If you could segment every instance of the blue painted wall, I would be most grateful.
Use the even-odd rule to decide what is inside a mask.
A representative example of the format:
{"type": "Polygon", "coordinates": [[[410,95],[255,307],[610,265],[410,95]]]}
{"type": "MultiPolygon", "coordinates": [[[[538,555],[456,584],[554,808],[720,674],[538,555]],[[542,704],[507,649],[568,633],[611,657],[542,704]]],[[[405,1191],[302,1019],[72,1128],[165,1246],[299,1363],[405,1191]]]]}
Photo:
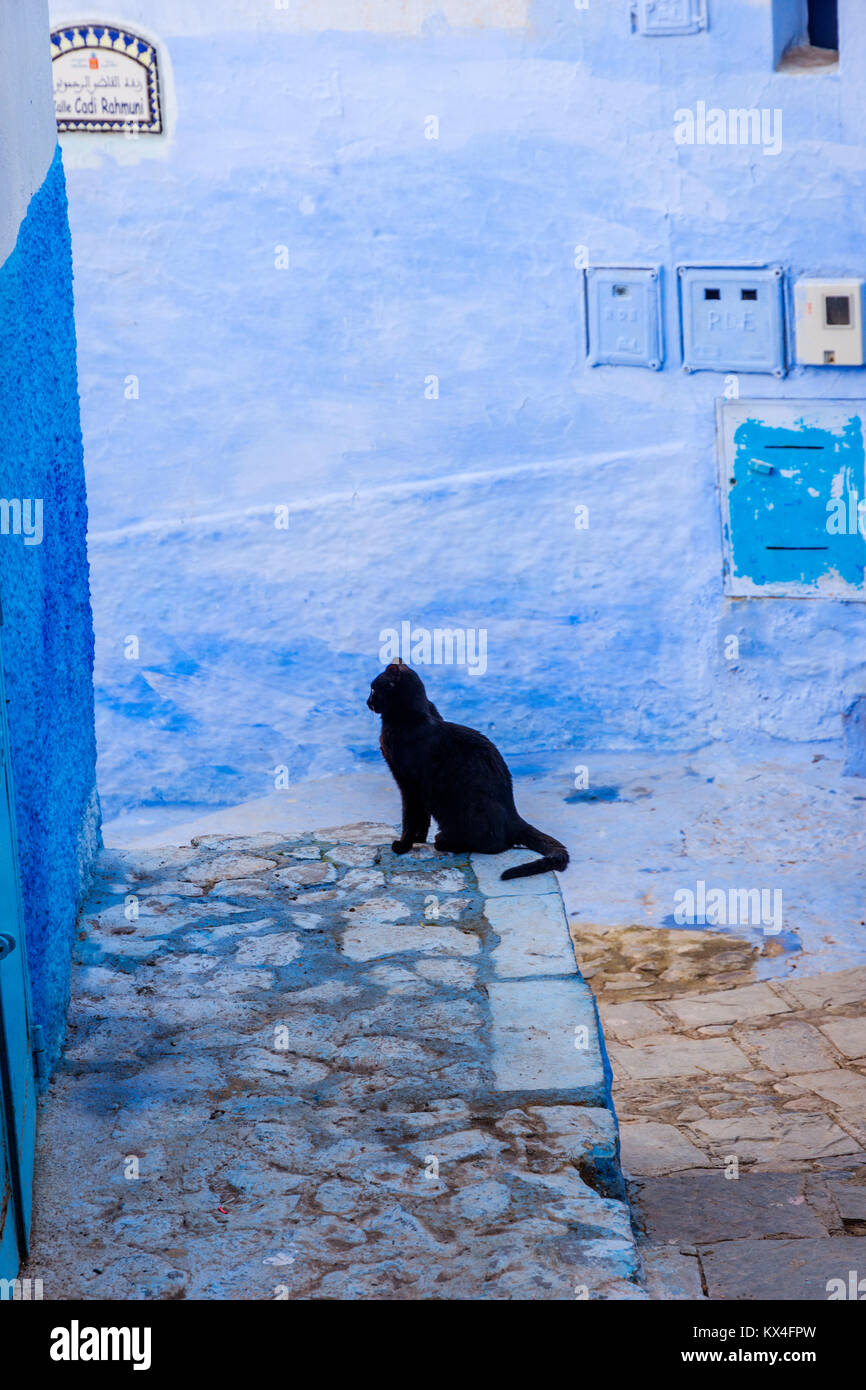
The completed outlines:
{"type": "MultiPolygon", "coordinates": [[[[178,124],[156,159],[98,153],[70,172],[84,430],[89,470],[102,792],[108,816],[149,801],[211,806],[271,792],[276,765],[297,779],[379,759],[365,697],[384,629],[401,624],[487,629],[487,673],[433,667],[428,684],[445,714],[488,730],[508,753],[580,748],[692,747],[710,741],[839,739],[842,711],[864,687],[866,607],[837,601],[733,601],[724,597],[713,413],[725,376],[681,371],[675,264],[781,262],[789,274],[866,274],[861,211],[866,179],[866,8],[843,0],[841,70],[802,77],[773,71],[780,30],[770,0],[711,0],[707,35],[659,39],[630,35],[626,0],[578,11],[561,0],[536,0],[523,27],[452,29],[439,17],[417,35],[291,31],[262,9],[253,34],[244,5],[224,2],[212,23],[206,6],[139,5],[172,62],[178,124]],[[594,262],[662,267],[664,370],[587,365],[578,244],[594,262]],[[782,149],[676,144],[675,111],[698,104],[782,110],[782,149]],[[725,638],[739,636],[740,661],[724,660],[725,638]],[[589,529],[575,531],[574,506],[589,507],[589,529]],[[291,509],[288,530],[273,524],[279,505],[291,509]],[[428,116],[438,116],[439,139],[424,138],[428,116]],[[288,247],[289,269],[276,269],[277,246],[288,247]]],[[[793,369],[786,378],[740,374],[740,397],[862,397],[862,370],[793,369]]]]}
{"type": "Polygon", "coordinates": [[[3,606],[3,641],[21,867],[35,1021],[45,1028],[49,1061],[58,1055],[68,995],[70,953],[78,907],[99,835],[95,780],[95,745],[92,685],[93,637],[85,540],[87,517],[76,377],[71,260],[63,168],[59,146],[46,178],[30,202],[13,251],[0,269],[0,414],[2,429],[0,492],[4,498],[42,500],[43,532],[41,543],[26,544],[23,535],[0,535],[0,590],[3,606]]]}

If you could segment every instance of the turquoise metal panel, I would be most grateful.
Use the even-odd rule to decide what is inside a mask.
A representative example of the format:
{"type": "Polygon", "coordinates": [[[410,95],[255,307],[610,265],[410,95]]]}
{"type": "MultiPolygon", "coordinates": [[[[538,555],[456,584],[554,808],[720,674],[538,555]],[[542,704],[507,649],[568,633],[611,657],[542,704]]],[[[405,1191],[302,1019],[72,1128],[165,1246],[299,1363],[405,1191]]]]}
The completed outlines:
{"type": "Polygon", "coordinates": [[[720,475],[727,593],[736,596],[866,599],[866,469],[864,463],[863,403],[855,401],[764,401],[723,401],[719,407],[720,475]]]}
{"type": "MultiPolygon", "coordinates": [[[[19,1252],[18,1233],[16,1228],[15,1209],[12,1186],[12,1173],[6,1137],[6,1129],[3,1111],[3,1101],[2,1086],[0,1086],[0,1279],[14,1279],[17,1273],[19,1262],[19,1252]]],[[[0,1288],[0,1299],[4,1295],[0,1288]]]]}
{"type": "Polygon", "coordinates": [[[0,1278],[15,1278],[20,1260],[26,1253],[30,1227],[35,1140],[36,1097],[29,1001],[29,988],[15,829],[14,800],[11,783],[6,702],[0,648],[0,1130],[0,1278]]]}

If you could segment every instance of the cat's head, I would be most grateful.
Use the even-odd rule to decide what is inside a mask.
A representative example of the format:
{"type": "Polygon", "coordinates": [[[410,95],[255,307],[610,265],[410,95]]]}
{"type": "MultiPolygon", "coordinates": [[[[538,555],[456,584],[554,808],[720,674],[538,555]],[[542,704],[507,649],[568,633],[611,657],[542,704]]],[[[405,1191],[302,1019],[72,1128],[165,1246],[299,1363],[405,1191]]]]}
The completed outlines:
{"type": "Polygon", "coordinates": [[[419,676],[399,659],[392,661],[373,681],[367,703],[370,709],[386,718],[413,714],[422,715],[427,712],[428,703],[425,688],[419,676]]]}

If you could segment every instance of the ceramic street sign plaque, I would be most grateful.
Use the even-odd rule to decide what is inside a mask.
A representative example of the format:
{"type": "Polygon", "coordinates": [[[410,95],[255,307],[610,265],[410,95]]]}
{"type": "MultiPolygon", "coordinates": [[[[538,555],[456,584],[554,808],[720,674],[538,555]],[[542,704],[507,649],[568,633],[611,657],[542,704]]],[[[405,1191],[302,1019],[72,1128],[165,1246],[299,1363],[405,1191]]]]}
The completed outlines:
{"type": "Polygon", "coordinates": [[[159,134],[163,132],[157,54],[154,45],[126,29],[102,24],[66,26],[51,33],[52,68],[57,125],[60,132],[102,132],[159,134]]]}

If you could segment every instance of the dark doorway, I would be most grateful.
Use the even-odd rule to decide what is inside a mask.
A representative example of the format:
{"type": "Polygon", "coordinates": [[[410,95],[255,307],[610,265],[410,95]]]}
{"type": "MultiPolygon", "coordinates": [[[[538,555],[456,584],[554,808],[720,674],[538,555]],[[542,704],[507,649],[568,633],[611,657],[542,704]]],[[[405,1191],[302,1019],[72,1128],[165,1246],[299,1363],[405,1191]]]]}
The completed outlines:
{"type": "Polygon", "coordinates": [[[808,23],[809,41],[812,46],[838,50],[838,0],[808,0],[808,23]]]}

